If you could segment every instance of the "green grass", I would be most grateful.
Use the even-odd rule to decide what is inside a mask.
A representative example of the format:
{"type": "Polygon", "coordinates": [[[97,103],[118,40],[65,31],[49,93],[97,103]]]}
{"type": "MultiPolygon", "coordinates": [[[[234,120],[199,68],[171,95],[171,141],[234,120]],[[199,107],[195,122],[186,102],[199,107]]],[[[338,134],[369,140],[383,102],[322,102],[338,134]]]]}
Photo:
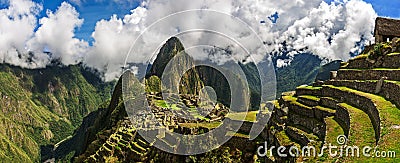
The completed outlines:
{"type": "MultiPolygon", "coordinates": [[[[344,87],[340,87],[328,86],[329,87],[356,94],[367,98],[371,100],[375,104],[380,116],[381,120],[381,132],[380,139],[378,143],[378,150],[389,150],[396,151],[396,153],[400,153],[400,141],[398,138],[400,134],[400,130],[392,128],[392,126],[400,124],[400,110],[394,105],[380,96],[359,91],[344,87]]],[[[346,104],[341,104],[341,105],[351,109],[348,110],[351,110],[353,115],[352,130],[356,130],[352,133],[356,133],[356,140],[352,140],[353,142],[358,143],[362,140],[368,140],[372,141],[364,144],[371,144],[371,142],[373,146],[372,140],[376,141],[374,137],[371,133],[375,133],[372,127],[366,128],[365,126],[371,124],[369,117],[365,113],[363,114],[361,113],[362,111],[346,104]],[[358,130],[363,129],[364,131],[358,130]]],[[[388,160],[385,159],[381,160],[375,159],[373,161],[383,162],[388,160]]],[[[360,160],[364,160],[366,158],[360,158],[360,160]]]]}
{"type": "Polygon", "coordinates": [[[277,141],[281,144],[279,145],[286,146],[290,146],[294,144],[294,142],[290,140],[292,139],[288,138],[290,137],[286,135],[285,131],[281,131],[277,133],[276,132],[275,137],[279,140],[277,141]]]}
{"type": "Polygon", "coordinates": [[[248,139],[251,137],[249,135],[242,133],[238,133],[230,131],[228,131],[226,135],[227,136],[239,137],[240,138],[248,139]]]}
{"type": "Polygon", "coordinates": [[[305,86],[300,86],[296,88],[299,89],[306,89],[315,90],[319,90],[323,88],[321,87],[317,87],[309,86],[303,85],[305,86]]]}
{"type": "Polygon", "coordinates": [[[340,145],[337,142],[337,137],[340,135],[344,135],[344,131],[343,129],[334,118],[335,117],[327,117],[326,119],[325,117],[326,129],[326,135],[325,140],[326,144],[328,144],[330,143],[334,145],[340,145]]]}
{"type": "Polygon", "coordinates": [[[242,120],[250,122],[255,122],[256,120],[256,116],[258,112],[259,111],[251,111],[247,112],[243,112],[233,113],[228,113],[226,117],[231,119],[234,120],[242,120]]]}
{"type": "Polygon", "coordinates": [[[314,101],[320,101],[320,98],[316,97],[317,96],[307,95],[301,95],[303,96],[299,96],[299,97],[314,101]]]}
{"type": "Polygon", "coordinates": [[[329,113],[335,113],[336,111],[332,109],[320,106],[315,106],[315,108],[320,110],[325,111],[329,113]]]}
{"type": "Polygon", "coordinates": [[[307,106],[297,101],[297,98],[292,96],[284,96],[282,97],[284,101],[289,101],[292,105],[296,105],[303,108],[308,109],[312,109],[312,107],[307,106]]]}
{"type": "Polygon", "coordinates": [[[212,129],[216,128],[221,125],[221,122],[212,122],[208,123],[179,123],[179,127],[180,126],[188,128],[197,128],[202,127],[210,129],[212,129]]]}

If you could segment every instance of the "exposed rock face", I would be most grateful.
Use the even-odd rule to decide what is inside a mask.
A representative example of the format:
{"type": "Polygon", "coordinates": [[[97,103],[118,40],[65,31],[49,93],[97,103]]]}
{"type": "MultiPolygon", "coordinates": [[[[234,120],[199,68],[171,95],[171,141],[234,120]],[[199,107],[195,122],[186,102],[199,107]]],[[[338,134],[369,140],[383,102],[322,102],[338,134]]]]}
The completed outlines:
{"type": "Polygon", "coordinates": [[[184,48],[182,44],[178,38],[172,36],[163,46],[157,56],[149,71],[146,75],[147,80],[154,75],[161,79],[163,85],[168,89],[176,93],[187,94],[198,94],[203,86],[203,84],[199,77],[198,73],[194,67],[194,61],[192,57],[185,53],[184,48]]]}
{"type": "MultiPolygon", "coordinates": [[[[302,147],[307,145],[316,147],[318,153],[322,146],[331,143],[337,145],[337,136],[344,135],[348,138],[346,145],[362,147],[367,145],[372,147],[379,146],[379,149],[393,151],[398,151],[400,142],[397,138],[400,134],[399,130],[393,129],[393,124],[400,124],[399,91],[395,91],[400,89],[400,75],[399,54],[386,49],[397,49],[397,47],[390,47],[390,44],[380,44],[373,46],[376,48],[368,48],[359,56],[351,60],[347,63],[342,63],[342,67],[336,72],[338,77],[325,81],[317,81],[311,86],[304,86],[298,87],[294,93],[284,93],[276,105],[266,131],[267,138],[272,145],[292,144],[302,147]]],[[[288,158],[283,158],[276,156],[276,161],[314,161],[321,158],[310,157],[288,158]]],[[[339,161],[364,161],[372,158],[338,157],[339,161]]],[[[324,157],[325,162],[333,158],[324,157]]]]}

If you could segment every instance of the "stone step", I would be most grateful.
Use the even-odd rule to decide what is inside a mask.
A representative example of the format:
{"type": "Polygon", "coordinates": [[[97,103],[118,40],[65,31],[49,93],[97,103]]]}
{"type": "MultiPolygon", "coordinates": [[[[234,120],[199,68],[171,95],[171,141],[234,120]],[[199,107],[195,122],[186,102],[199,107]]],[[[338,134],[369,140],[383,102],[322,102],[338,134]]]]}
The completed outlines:
{"type": "Polygon", "coordinates": [[[298,102],[296,97],[290,96],[283,96],[282,98],[284,101],[283,107],[288,107],[289,111],[289,115],[292,113],[300,115],[305,116],[312,118],[314,118],[314,112],[312,107],[304,105],[304,104],[298,102]]]}
{"type": "Polygon", "coordinates": [[[377,89],[378,87],[378,80],[329,80],[331,81],[326,81],[322,84],[328,85],[341,86],[346,87],[364,92],[375,94],[385,97],[385,98],[393,103],[399,108],[400,108],[400,96],[396,96],[397,93],[400,92],[400,82],[396,81],[385,80],[382,84],[381,89],[377,89]]]}
{"type": "Polygon", "coordinates": [[[310,134],[298,128],[291,126],[287,126],[285,129],[285,133],[293,140],[302,146],[307,146],[310,142],[314,141],[318,141],[319,138],[316,136],[312,134],[310,134]]]}
{"type": "Polygon", "coordinates": [[[318,119],[322,120],[327,117],[331,117],[335,115],[336,111],[337,110],[335,110],[328,108],[320,106],[316,106],[314,107],[313,108],[314,112],[314,116],[317,120],[318,119]]]}
{"type": "Polygon", "coordinates": [[[394,54],[390,54],[386,55],[382,58],[377,61],[373,62],[372,60],[368,60],[366,55],[352,59],[349,60],[347,65],[345,67],[349,69],[368,69],[372,67],[373,68],[399,68],[400,66],[400,54],[398,53],[392,53],[394,54]]]}
{"type": "Polygon", "coordinates": [[[276,145],[277,147],[281,146],[290,147],[295,145],[298,143],[296,143],[290,139],[290,137],[284,132],[286,131],[280,131],[276,133],[275,134],[274,136],[275,140],[274,142],[278,143],[276,145]]]}
{"type": "MultiPolygon", "coordinates": [[[[297,98],[293,97],[284,96],[282,100],[286,101],[286,105],[289,109],[289,112],[300,115],[310,117],[308,118],[313,118],[320,119],[321,121],[326,117],[335,115],[335,110],[321,106],[319,106],[320,101],[319,103],[320,98],[313,96],[306,95],[302,95],[297,98]]],[[[276,111],[279,112],[279,110],[276,111]]]]}
{"type": "Polygon", "coordinates": [[[329,95],[335,98],[340,100],[338,101],[344,102],[350,105],[360,109],[366,113],[370,118],[375,130],[377,143],[381,136],[381,128],[385,128],[385,130],[394,123],[399,125],[399,118],[393,115],[400,115],[400,112],[395,105],[388,101],[383,98],[383,97],[359,91],[345,87],[337,87],[329,85],[324,85],[323,88],[322,93],[327,96],[329,95]]]}
{"type": "Polygon", "coordinates": [[[300,95],[302,96],[298,96],[297,101],[300,103],[302,103],[308,106],[318,106],[319,104],[320,98],[316,97],[317,96],[307,95],[300,95]]]}
{"type": "Polygon", "coordinates": [[[299,96],[306,95],[321,96],[321,91],[322,87],[305,86],[301,86],[296,88],[296,92],[295,96],[299,96]]]}
{"type": "Polygon", "coordinates": [[[135,139],[139,146],[144,147],[142,148],[146,148],[150,147],[150,144],[145,141],[146,140],[139,139],[135,139]]]}
{"type": "Polygon", "coordinates": [[[322,139],[323,138],[325,137],[325,133],[326,127],[324,122],[318,119],[314,118],[310,118],[310,117],[292,113],[291,112],[288,116],[286,125],[295,126],[297,127],[295,128],[299,128],[309,133],[312,133],[322,139]]]}
{"type": "Polygon", "coordinates": [[[384,69],[378,68],[380,69],[340,69],[337,73],[335,80],[379,80],[383,77],[386,77],[388,81],[389,80],[400,81],[400,69],[384,69]]]}
{"type": "Polygon", "coordinates": [[[145,153],[147,150],[143,147],[140,146],[139,143],[135,142],[131,142],[130,144],[132,149],[140,153],[145,153]]]}
{"type": "Polygon", "coordinates": [[[337,103],[338,105],[339,101],[333,98],[329,97],[321,97],[320,100],[320,106],[325,107],[336,110],[338,109],[337,103]]]}

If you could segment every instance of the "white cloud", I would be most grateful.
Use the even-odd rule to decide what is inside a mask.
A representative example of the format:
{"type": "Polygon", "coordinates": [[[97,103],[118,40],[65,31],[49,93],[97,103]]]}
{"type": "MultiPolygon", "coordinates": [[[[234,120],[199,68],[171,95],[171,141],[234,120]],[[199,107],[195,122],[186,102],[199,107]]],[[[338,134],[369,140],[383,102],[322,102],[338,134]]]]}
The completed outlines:
{"type": "Polygon", "coordinates": [[[64,1],[54,14],[51,10],[47,10],[47,17],[41,18],[39,22],[40,22],[40,26],[36,32],[34,36],[28,43],[30,49],[36,53],[41,53],[45,48],[52,52],[52,59],[57,59],[61,61],[65,65],[75,64],[81,61],[81,59],[85,54],[88,47],[88,43],[73,37],[75,36],[74,32],[75,28],[81,26],[83,22],[83,19],[79,19],[79,13],[69,4],[64,1]]]}
{"type": "Polygon", "coordinates": [[[0,10],[0,61],[3,62],[28,68],[43,67],[48,60],[46,56],[38,55],[33,56],[29,56],[26,48],[26,42],[31,38],[34,33],[34,29],[36,26],[37,16],[43,7],[31,1],[25,0],[10,0],[8,8],[0,10]],[[30,62],[27,58],[30,58],[34,61],[30,62]]]}
{"type": "MultiPolygon", "coordinates": [[[[208,29],[220,32],[239,41],[258,60],[266,59],[267,53],[278,51],[282,47],[281,43],[285,42],[291,55],[295,55],[297,50],[306,50],[322,58],[347,60],[350,56],[349,52],[356,51],[355,45],[362,37],[364,41],[373,41],[372,35],[376,14],[371,5],[359,0],[352,0],[336,1],[330,4],[320,0],[297,0],[290,3],[283,1],[259,0],[201,0],[197,1],[177,0],[153,0],[144,2],[130,13],[122,17],[113,16],[109,19],[98,21],[92,36],[94,40],[93,45],[89,47],[87,43],[74,37],[74,30],[84,23],[75,9],[67,3],[63,2],[56,12],[47,11],[48,16],[40,19],[40,26],[37,32],[33,31],[37,25],[37,13],[41,10],[41,6],[28,0],[11,0],[9,9],[0,10],[0,18],[1,22],[0,31],[0,55],[2,60],[26,67],[36,67],[23,62],[29,58],[29,54],[19,57],[15,50],[24,52],[28,50],[35,51],[34,64],[42,65],[54,58],[59,59],[65,64],[74,64],[82,60],[86,65],[105,72],[105,80],[112,80],[119,76],[127,54],[136,39],[136,43],[127,61],[133,63],[144,63],[152,59],[159,48],[169,37],[190,29],[208,29]],[[211,14],[205,11],[182,13],[178,16],[173,16],[160,20],[167,15],[190,9],[209,9],[232,15],[232,17],[221,14],[211,14]],[[238,26],[238,18],[250,26],[266,45],[265,50],[260,41],[244,24],[238,26]],[[279,18],[275,24],[270,23],[267,17],[275,13],[279,12],[279,18]],[[54,53],[51,59],[42,53],[43,49],[49,49],[54,53]],[[150,27],[155,21],[159,21],[156,25],[150,27]],[[267,23],[259,23],[263,21],[267,23]],[[143,37],[139,37],[143,33],[143,37]]],[[[198,45],[215,45],[222,48],[229,47],[232,51],[232,56],[213,56],[216,61],[222,63],[232,58],[242,59],[244,53],[239,46],[220,35],[208,32],[193,32],[179,35],[178,36],[196,59],[204,59],[208,57],[204,51],[194,47],[198,45]]],[[[126,0],[114,0],[113,3],[124,4],[126,0]]],[[[282,60],[278,63],[282,66],[291,61],[282,60]]],[[[70,0],[76,4],[81,4],[82,0],[70,0]]]]}
{"type": "MultiPolygon", "coordinates": [[[[144,3],[130,14],[122,18],[113,17],[109,20],[103,20],[97,23],[96,30],[93,35],[95,42],[92,53],[86,58],[88,64],[108,72],[119,71],[133,41],[138,38],[139,45],[133,47],[133,52],[127,62],[141,63],[149,61],[160,46],[166,39],[183,31],[191,29],[210,29],[221,32],[226,35],[236,39],[244,45],[257,60],[265,59],[267,53],[277,51],[282,48],[281,43],[285,42],[291,51],[308,49],[307,51],[326,59],[341,59],[346,60],[350,58],[349,52],[356,50],[355,45],[362,37],[366,42],[373,39],[372,35],[376,14],[371,5],[359,0],[339,1],[329,4],[320,0],[298,0],[291,4],[285,1],[255,0],[246,1],[232,0],[206,0],[197,1],[177,0],[171,1],[153,0],[144,3]],[[235,16],[249,25],[265,42],[270,43],[266,50],[260,45],[260,41],[246,28],[237,25],[238,21],[217,14],[185,13],[159,21],[156,26],[147,29],[151,24],[170,14],[191,9],[206,9],[215,10],[235,16]],[[280,14],[276,24],[269,23],[267,17],[276,12],[280,14]],[[146,29],[143,37],[137,36],[146,29]],[[260,21],[268,21],[262,25],[260,21]]],[[[231,57],[221,56],[214,56],[216,62],[222,63],[231,58],[242,59],[243,53],[238,46],[215,34],[191,32],[191,34],[178,36],[187,48],[198,45],[215,45],[223,48],[230,47],[234,53],[231,57]]],[[[194,57],[205,59],[205,54],[198,50],[192,49],[194,57]]],[[[287,64],[291,61],[282,61],[280,65],[287,64]]],[[[296,55],[292,51],[290,55],[296,55]]]]}
{"type": "Polygon", "coordinates": [[[74,4],[78,6],[79,6],[83,5],[81,4],[85,2],[82,0],[68,0],[73,4],[74,4]]]}

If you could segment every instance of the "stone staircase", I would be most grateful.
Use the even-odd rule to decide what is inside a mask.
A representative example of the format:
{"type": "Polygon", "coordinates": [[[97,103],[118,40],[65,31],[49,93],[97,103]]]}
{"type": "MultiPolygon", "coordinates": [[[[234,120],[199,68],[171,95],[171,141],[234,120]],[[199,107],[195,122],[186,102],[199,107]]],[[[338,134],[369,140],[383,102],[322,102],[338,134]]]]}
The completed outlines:
{"type": "MultiPolygon", "coordinates": [[[[381,56],[372,56],[372,51],[366,51],[364,54],[351,60],[347,63],[342,63],[342,67],[336,72],[332,72],[333,75],[329,81],[319,81],[309,86],[301,86],[297,88],[295,92],[289,92],[282,94],[281,98],[275,102],[275,108],[273,112],[267,128],[267,135],[268,144],[285,146],[294,145],[303,147],[309,145],[313,145],[318,149],[324,145],[329,144],[338,144],[336,138],[340,135],[345,135],[347,139],[346,145],[352,146],[355,145],[361,148],[367,145],[378,150],[394,151],[399,154],[400,144],[400,140],[396,138],[400,135],[400,130],[398,126],[400,125],[400,53],[396,52],[385,54],[381,56]]],[[[323,161],[388,161],[388,159],[379,160],[375,158],[355,157],[340,157],[334,158],[324,155],[323,161]]],[[[276,155],[275,161],[320,161],[321,158],[307,158],[303,157],[291,158],[281,158],[276,155]]],[[[392,158],[390,161],[397,160],[392,158]]]]}
{"type": "Polygon", "coordinates": [[[85,162],[104,162],[106,157],[111,157],[111,156],[120,158],[124,158],[126,160],[131,160],[135,162],[141,162],[145,161],[148,157],[150,153],[151,149],[151,145],[138,135],[136,129],[126,126],[128,127],[119,127],[116,132],[112,134],[102,146],[97,150],[95,154],[91,155],[85,162]]]}

